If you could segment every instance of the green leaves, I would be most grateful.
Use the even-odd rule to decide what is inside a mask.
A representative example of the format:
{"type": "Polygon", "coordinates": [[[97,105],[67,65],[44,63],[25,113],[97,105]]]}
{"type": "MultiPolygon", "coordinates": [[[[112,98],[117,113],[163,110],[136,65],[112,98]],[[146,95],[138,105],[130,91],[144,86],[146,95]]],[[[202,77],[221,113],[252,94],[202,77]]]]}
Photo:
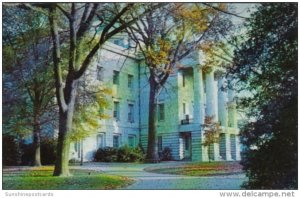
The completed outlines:
{"type": "Polygon", "coordinates": [[[98,88],[92,87],[94,88],[87,91],[94,91],[95,93],[90,96],[88,102],[82,102],[78,103],[74,112],[72,130],[69,135],[70,141],[74,141],[83,139],[98,131],[96,130],[101,127],[101,120],[109,118],[109,116],[105,113],[105,109],[109,108],[109,102],[107,97],[111,94],[111,90],[104,87],[98,88]]]}
{"type": "Polygon", "coordinates": [[[235,53],[234,63],[234,67],[230,69],[231,75],[237,79],[237,86],[240,91],[248,91],[252,93],[244,96],[241,100],[242,104],[246,108],[248,116],[254,118],[248,120],[241,130],[242,142],[245,146],[242,163],[250,180],[243,185],[247,188],[264,189],[293,189],[297,188],[297,163],[298,159],[297,152],[297,145],[298,124],[295,118],[297,118],[298,81],[297,44],[297,3],[265,3],[258,7],[256,12],[252,16],[247,25],[248,30],[246,39],[235,53]]]}
{"type": "Polygon", "coordinates": [[[203,127],[204,131],[204,142],[201,144],[204,146],[209,146],[213,144],[214,143],[218,143],[219,141],[219,135],[221,131],[220,124],[220,123],[214,121],[214,116],[206,116],[205,118],[205,122],[202,127],[203,127]]]}

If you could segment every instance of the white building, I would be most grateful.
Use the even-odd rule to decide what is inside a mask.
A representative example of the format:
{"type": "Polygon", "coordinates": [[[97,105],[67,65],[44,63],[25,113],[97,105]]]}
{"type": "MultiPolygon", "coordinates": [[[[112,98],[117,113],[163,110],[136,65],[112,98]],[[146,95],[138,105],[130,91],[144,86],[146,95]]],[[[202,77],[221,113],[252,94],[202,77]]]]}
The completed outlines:
{"type": "MultiPolygon", "coordinates": [[[[213,160],[217,161],[222,160],[240,160],[240,148],[237,124],[237,117],[233,91],[221,89],[226,80],[221,76],[218,68],[215,68],[211,71],[205,72],[201,65],[199,53],[193,53],[181,63],[184,66],[171,74],[165,87],[160,94],[157,100],[158,108],[157,134],[158,138],[158,148],[160,152],[166,147],[172,148],[172,156],[176,160],[208,161],[208,148],[213,153],[213,160]],[[209,148],[202,146],[204,137],[203,134],[205,129],[203,127],[205,116],[214,116],[215,121],[220,123],[222,131],[220,135],[220,140],[209,148]]],[[[112,88],[111,106],[106,113],[112,117],[101,121],[101,127],[94,134],[80,142],[72,143],[70,154],[70,159],[75,159],[79,160],[82,156],[84,161],[91,161],[96,150],[101,147],[119,147],[127,144],[128,146],[135,147],[140,143],[145,151],[147,149],[148,119],[148,106],[149,90],[147,69],[143,63],[143,59],[138,56],[131,54],[125,49],[117,45],[115,45],[120,43],[113,42],[117,44],[108,43],[99,51],[98,56],[87,72],[87,76],[91,79],[93,83],[102,83],[112,88]]]]}

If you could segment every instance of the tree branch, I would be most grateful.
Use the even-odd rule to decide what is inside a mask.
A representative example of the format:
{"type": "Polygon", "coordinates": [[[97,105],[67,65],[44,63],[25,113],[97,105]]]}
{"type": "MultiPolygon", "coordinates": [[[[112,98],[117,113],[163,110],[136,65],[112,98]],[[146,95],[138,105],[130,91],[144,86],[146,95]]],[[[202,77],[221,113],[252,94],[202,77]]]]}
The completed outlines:
{"type": "Polygon", "coordinates": [[[134,4],[132,3],[130,3],[122,9],[109,23],[103,30],[101,34],[100,41],[100,43],[104,43],[107,40],[106,35],[110,29],[111,28],[112,28],[115,23],[120,19],[122,15],[126,13],[129,9],[129,8],[133,7],[134,4]]]}
{"type": "Polygon", "coordinates": [[[60,66],[60,44],[58,30],[56,18],[56,9],[54,6],[49,9],[49,18],[51,33],[53,44],[53,58],[54,70],[55,82],[57,101],[60,109],[64,112],[67,110],[67,106],[65,102],[63,88],[62,78],[62,74],[60,66]]]}
{"type": "Polygon", "coordinates": [[[69,21],[71,18],[70,12],[69,14],[62,6],[61,6],[57,4],[56,3],[56,7],[68,18],[69,21]]]}
{"type": "Polygon", "coordinates": [[[220,12],[230,15],[244,19],[250,19],[247,17],[241,16],[236,14],[225,11],[217,7],[213,6],[208,3],[203,3],[204,5],[214,9],[220,12]]]}
{"type": "Polygon", "coordinates": [[[92,8],[89,8],[92,6],[90,4],[87,6],[86,7],[83,14],[81,19],[80,26],[77,32],[77,37],[79,41],[80,41],[83,36],[87,31],[91,24],[92,20],[94,17],[96,13],[96,11],[99,5],[98,3],[94,3],[92,8]],[[88,16],[88,10],[90,10],[91,9],[91,10],[88,16]]]}

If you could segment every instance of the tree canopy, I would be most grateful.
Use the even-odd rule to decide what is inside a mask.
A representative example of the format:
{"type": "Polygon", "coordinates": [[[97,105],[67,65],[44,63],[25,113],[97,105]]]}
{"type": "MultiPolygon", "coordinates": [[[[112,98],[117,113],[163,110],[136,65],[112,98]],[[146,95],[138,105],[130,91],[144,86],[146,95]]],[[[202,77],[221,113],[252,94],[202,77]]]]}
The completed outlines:
{"type": "Polygon", "coordinates": [[[297,3],[264,3],[257,7],[257,11],[253,14],[247,24],[248,33],[245,36],[245,40],[235,52],[234,65],[230,70],[231,75],[237,80],[237,87],[239,91],[246,90],[246,94],[240,100],[240,107],[246,109],[249,119],[241,131],[242,142],[245,146],[242,163],[250,180],[243,185],[247,188],[264,189],[290,189],[297,188],[297,178],[298,172],[297,167],[298,155],[297,151],[298,139],[297,108],[298,87],[297,48],[298,42],[297,31],[298,27],[297,12],[297,3]]]}

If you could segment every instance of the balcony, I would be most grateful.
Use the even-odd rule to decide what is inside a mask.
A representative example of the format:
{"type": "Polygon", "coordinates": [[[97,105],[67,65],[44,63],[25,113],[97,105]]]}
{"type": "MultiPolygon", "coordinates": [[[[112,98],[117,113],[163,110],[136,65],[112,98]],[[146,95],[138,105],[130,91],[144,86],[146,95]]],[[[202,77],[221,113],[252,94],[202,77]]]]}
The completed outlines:
{"type": "Polygon", "coordinates": [[[181,125],[186,125],[192,123],[193,119],[188,116],[190,115],[186,115],[185,118],[186,119],[181,120],[181,125]]]}

